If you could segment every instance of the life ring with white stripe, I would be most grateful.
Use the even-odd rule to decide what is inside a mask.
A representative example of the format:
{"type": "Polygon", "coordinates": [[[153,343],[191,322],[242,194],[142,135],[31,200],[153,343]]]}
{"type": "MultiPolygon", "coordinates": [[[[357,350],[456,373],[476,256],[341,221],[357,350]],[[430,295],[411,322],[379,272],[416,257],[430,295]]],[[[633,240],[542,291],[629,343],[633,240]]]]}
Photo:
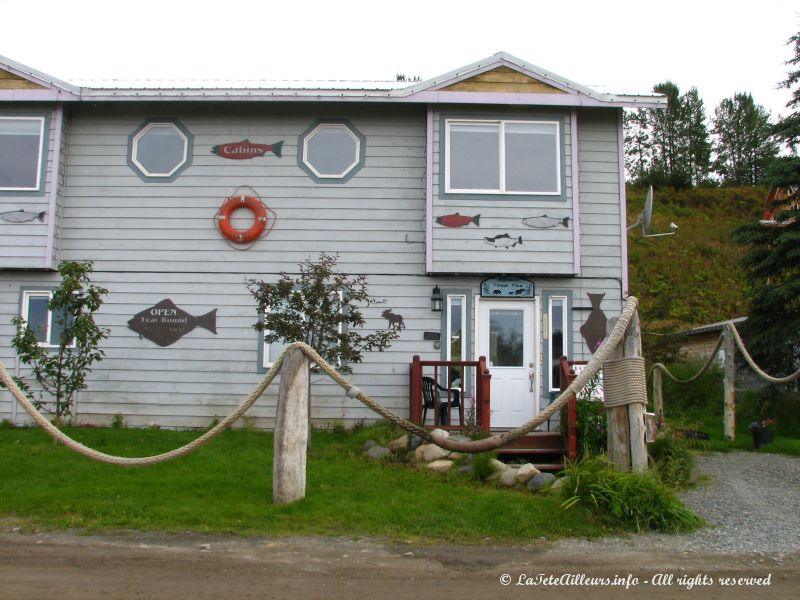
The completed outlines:
{"type": "Polygon", "coordinates": [[[232,242],[242,244],[253,242],[259,238],[266,228],[267,224],[267,208],[258,198],[242,195],[227,198],[218,212],[218,226],[223,236],[232,242]],[[246,208],[254,214],[254,224],[248,229],[237,229],[233,227],[230,220],[233,212],[240,208],[246,208]]]}

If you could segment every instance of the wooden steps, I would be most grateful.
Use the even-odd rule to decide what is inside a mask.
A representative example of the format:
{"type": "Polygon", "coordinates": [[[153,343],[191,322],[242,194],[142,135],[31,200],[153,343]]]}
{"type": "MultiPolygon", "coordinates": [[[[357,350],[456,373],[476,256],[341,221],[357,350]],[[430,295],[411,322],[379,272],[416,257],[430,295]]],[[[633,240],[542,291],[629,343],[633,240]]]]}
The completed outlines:
{"type": "Polygon", "coordinates": [[[540,432],[536,431],[515,440],[499,450],[498,455],[499,459],[504,461],[515,460],[528,457],[534,466],[541,471],[558,471],[564,468],[565,447],[563,437],[560,432],[540,432]]]}

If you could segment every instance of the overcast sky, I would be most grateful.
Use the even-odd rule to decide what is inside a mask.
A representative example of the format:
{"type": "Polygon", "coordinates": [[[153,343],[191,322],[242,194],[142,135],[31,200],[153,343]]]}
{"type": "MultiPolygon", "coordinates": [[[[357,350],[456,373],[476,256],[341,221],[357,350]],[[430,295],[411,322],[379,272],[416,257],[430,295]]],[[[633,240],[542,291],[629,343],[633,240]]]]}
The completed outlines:
{"type": "Polygon", "coordinates": [[[393,79],[397,72],[431,78],[503,50],[581,84],[612,92],[648,93],[655,83],[670,79],[684,91],[697,86],[710,116],[719,100],[747,90],[774,115],[787,114],[788,91],[775,88],[785,77],[791,50],[784,42],[800,28],[800,4],[795,0],[597,0],[525,1],[497,0],[421,1],[301,0],[274,2],[270,0],[103,0],[0,0],[0,54],[66,81],[91,78],[393,79]]]}

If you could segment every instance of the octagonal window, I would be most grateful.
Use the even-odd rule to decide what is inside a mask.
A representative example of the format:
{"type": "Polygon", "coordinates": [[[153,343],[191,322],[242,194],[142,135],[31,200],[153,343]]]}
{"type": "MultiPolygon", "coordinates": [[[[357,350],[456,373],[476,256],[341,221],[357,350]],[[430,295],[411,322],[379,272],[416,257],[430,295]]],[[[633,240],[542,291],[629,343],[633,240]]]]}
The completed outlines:
{"type": "Polygon", "coordinates": [[[129,150],[129,163],[144,181],[159,182],[172,181],[191,163],[192,135],[178,122],[174,120],[149,120],[137,129],[130,137],[129,150]]]}
{"type": "Polygon", "coordinates": [[[351,124],[345,121],[321,121],[316,122],[300,136],[299,144],[298,163],[315,181],[325,183],[343,183],[351,177],[363,166],[364,159],[365,137],[351,124]]]}

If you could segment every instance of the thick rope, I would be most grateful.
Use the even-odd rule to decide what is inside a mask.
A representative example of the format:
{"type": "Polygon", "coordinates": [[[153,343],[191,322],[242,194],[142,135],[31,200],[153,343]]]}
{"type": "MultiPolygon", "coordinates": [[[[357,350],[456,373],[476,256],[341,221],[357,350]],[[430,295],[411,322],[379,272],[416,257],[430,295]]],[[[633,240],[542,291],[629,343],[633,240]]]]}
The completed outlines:
{"type": "Polygon", "coordinates": [[[636,403],[647,404],[647,391],[645,373],[645,362],[643,357],[626,357],[607,361],[603,364],[604,382],[604,398],[603,402],[606,409],[636,403]]]}
{"type": "Polygon", "coordinates": [[[759,368],[753,360],[746,348],[734,324],[730,322],[727,323],[728,328],[732,333],[737,346],[744,357],[747,363],[753,371],[763,379],[771,383],[778,384],[784,384],[800,379],[800,369],[785,377],[777,377],[771,376],[759,368]]]}
{"type": "Polygon", "coordinates": [[[468,441],[455,440],[433,435],[428,430],[393,413],[346,380],[311,347],[303,342],[295,342],[287,346],[261,381],[245,400],[231,413],[210,430],[195,440],[177,449],[154,456],[132,458],[109,455],[89,448],[71,438],[52,425],[33,405],[16,384],[0,361],[0,380],[37,423],[41,427],[56,440],[74,451],[98,461],[122,466],[145,466],[163,462],[186,455],[207,443],[233,424],[261,395],[278,373],[288,350],[292,348],[300,349],[327,374],[344,389],[349,397],[354,397],[395,425],[423,439],[449,450],[474,453],[499,448],[529,433],[548,420],[575,394],[583,388],[600,368],[610,353],[622,340],[636,309],[637,299],[629,296],[613,330],[586,366],[565,390],[540,414],[514,430],[480,440],[468,441]]]}
{"type": "MultiPolygon", "coordinates": [[[[770,375],[765,372],[755,363],[744,344],[738,331],[732,322],[726,322],[726,328],[731,332],[737,346],[749,367],[760,377],[769,383],[778,384],[785,384],[800,379],[800,369],[785,377],[775,377],[770,375]]],[[[688,384],[698,379],[710,366],[715,361],[717,353],[722,345],[725,336],[721,334],[703,367],[693,376],[687,379],[683,380],[676,377],[670,372],[666,366],[661,363],[655,363],[651,368],[650,375],[656,368],[664,373],[673,381],[680,384],[688,384]]]]}

